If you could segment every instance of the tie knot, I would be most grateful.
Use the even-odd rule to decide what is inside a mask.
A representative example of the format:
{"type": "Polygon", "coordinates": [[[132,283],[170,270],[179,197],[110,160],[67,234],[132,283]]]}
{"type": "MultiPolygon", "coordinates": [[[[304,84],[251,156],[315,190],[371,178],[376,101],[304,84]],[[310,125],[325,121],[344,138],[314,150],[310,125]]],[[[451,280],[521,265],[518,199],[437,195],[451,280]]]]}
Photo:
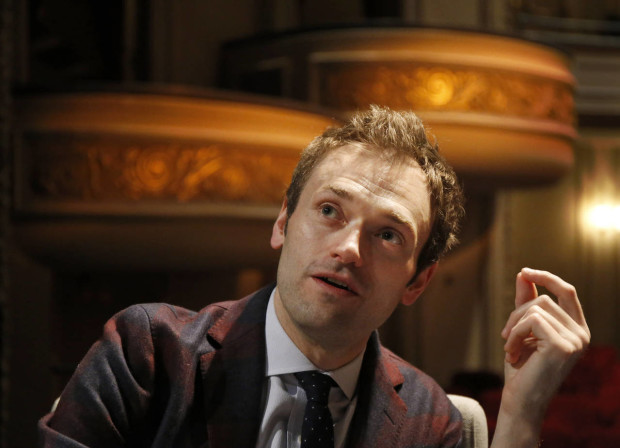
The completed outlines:
{"type": "Polygon", "coordinates": [[[308,401],[314,401],[325,405],[328,403],[328,399],[330,388],[337,385],[333,379],[329,376],[316,371],[306,371],[295,373],[301,387],[305,390],[308,401]]]}

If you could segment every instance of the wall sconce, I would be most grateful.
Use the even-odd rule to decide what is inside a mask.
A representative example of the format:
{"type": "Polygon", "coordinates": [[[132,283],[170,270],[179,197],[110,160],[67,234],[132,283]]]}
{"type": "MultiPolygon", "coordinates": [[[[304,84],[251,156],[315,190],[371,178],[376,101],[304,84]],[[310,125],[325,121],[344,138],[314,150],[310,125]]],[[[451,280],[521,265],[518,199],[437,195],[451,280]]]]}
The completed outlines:
{"type": "Polygon", "coordinates": [[[587,211],[587,225],[598,230],[605,231],[611,231],[620,232],[620,204],[601,203],[593,206],[587,211]]]}
{"type": "Polygon", "coordinates": [[[583,235],[590,243],[597,240],[606,241],[610,237],[620,235],[620,148],[614,138],[591,138],[586,134],[583,139],[575,148],[576,157],[579,161],[576,166],[578,175],[580,192],[579,203],[579,217],[583,235]]]}

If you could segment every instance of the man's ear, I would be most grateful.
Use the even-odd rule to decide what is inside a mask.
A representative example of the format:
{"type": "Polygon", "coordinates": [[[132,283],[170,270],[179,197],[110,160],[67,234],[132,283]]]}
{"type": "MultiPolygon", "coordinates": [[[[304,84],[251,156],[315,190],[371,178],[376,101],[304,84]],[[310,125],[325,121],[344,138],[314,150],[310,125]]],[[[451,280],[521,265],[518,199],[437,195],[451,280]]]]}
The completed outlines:
{"type": "Polygon", "coordinates": [[[408,285],[406,290],[401,301],[401,303],[407,306],[412,305],[418,298],[425,289],[433,276],[437,268],[438,263],[436,262],[426,268],[416,276],[415,280],[408,285]]]}
{"type": "Polygon", "coordinates": [[[270,241],[272,249],[279,249],[283,246],[285,238],[287,221],[288,219],[287,199],[285,198],[282,205],[281,209],[275,222],[273,226],[271,239],[270,241]]]}

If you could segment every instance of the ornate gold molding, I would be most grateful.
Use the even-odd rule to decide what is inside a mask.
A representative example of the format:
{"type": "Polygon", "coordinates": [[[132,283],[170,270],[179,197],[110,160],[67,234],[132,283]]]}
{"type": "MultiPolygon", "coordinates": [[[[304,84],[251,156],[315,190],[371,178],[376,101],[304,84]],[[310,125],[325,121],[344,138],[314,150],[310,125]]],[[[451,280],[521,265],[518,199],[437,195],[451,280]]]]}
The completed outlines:
{"type": "Polygon", "coordinates": [[[475,183],[485,189],[505,186],[534,185],[556,180],[573,165],[572,144],[575,138],[575,107],[573,97],[575,81],[567,56],[554,48],[510,36],[470,31],[404,26],[398,27],[348,27],[286,33],[266,38],[236,42],[226,47],[225,69],[231,87],[242,88],[268,59],[287,58],[292,70],[278,73],[282,82],[292,87],[291,96],[339,111],[346,115],[374,103],[398,109],[415,110],[435,135],[444,155],[470,187],[475,183]]]}
{"type": "Polygon", "coordinates": [[[23,179],[30,201],[68,201],[97,203],[115,201],[133,202],[144,201],[173,202],[181,203],[207,201],[213,203],[232,202],[240,204],[276,205],[280,203],[297,159],[296,154],[248,145],[225,143],[168,142],[133,139],[129,140],[70,135],[29,135],[24,137],[23,148],[27,155],[23,167],[23,179]]]}
{"type": "Polygon", "coordinates": [[[531,119],[549,120],[572,126],[575,122],[573,88],[569,84],[547,78],[506,71],[444,65],[439,66],[402,62],[377,62],[370,63],[323,63],[318,65],[320,83],[320,104],[339,109],[352,110],[365,108],[372,104],[380,104],[399,109],[412,109],[418,111],[447,111],[485,113],[531,119]]]}
{"type": "Polygon", "coordinates": [[[15,239],[29,255],[56,268],[60,266],[79,269],[204,270],[243,266],[275,266],[278,252],[268,249],[271,229],[294,166],[303,147],[326,127],[336,122],[330,116],[294,103],[243,96],[227,92],[134,86],[133,91],[100,90],[21,95],[15,100],[14,199],[15,239]]]}

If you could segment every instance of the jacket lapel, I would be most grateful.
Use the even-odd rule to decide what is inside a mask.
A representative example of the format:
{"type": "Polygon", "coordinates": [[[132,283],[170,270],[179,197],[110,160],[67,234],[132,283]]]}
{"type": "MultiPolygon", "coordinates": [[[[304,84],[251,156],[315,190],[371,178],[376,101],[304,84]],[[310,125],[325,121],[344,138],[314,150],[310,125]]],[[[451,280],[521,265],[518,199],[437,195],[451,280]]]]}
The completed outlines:
{"type": "Polygon", "coordinates": [[[347,447],[351,448],[395,446],[407,413],[407,407],[398,395],[397,390],[403,383],[404,379],[397,367],[389,358],[382,353],[376,331],[371,337],[368,344],[358,383],[358,400],[355,413],[351,424],[347,447]]]}
{"type": "MultiPolygon", "coordinates": [[[[201,368],[209,448],[255,448],[261,420],[261,408],[265,369],[265,335],[264,331],[266,310],[270,294],[275,285],[271,285],[239,301],[230,302],[223,316],[217,320],[208,332],[209,343],[216,349],[201,356],[201,368]]],[[[396,446],[407,411],[406,405],[396,393],[405,380],[396,365],[382,352],[376,331],[369,340],[358,383],[358,400],[347,443],[348,448],[396,446]]]]}
{"type": "Polygon", "coordinates": [[[208,332],[209,341],[215,350],[206,354],[201,357],[201,372],[203,380],[205,407],[208,435],[208,446],[214,448],[255,448],[261,418],[260,414],[265,372],[265,338],[264,331],[266,308],[273,285],[236,302],[229,302],[230,306],[208,332]]]}

